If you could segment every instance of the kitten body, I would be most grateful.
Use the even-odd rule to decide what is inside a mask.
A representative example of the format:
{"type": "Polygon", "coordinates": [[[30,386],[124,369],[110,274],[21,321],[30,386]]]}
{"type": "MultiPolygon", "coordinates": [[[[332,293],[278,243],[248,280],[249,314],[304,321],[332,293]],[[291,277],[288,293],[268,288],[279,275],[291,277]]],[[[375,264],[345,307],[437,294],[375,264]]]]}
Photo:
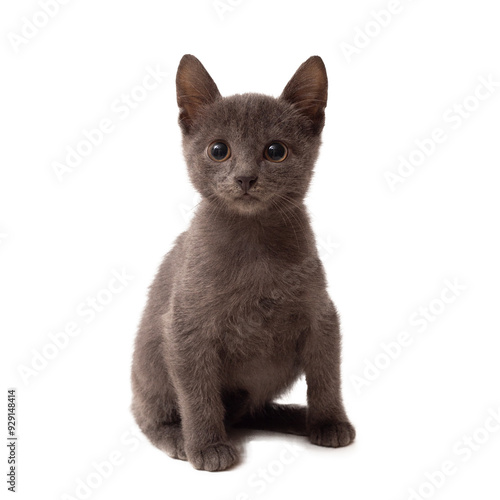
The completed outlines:
{"type": "Polygon", "coordinates": [[[228,438],[227,427],[231,425],[269,429],[309,436],[313,443],[331,447],[345,446],[354,439],[354,430],[345,413],[340,392],[340,333],[336,310],[326,291],[326,281],[303,200],[309,184],[319,147],[326,103],[326,74],[321,58],[314,57],[304,62],[278,99],[258,94],[246,94],[222,98],[210,76],[196,58],[184,55],[177,74],[177,90],[184,150],[190,178],[203,197],[188,230],[179,236],[172,250],[167,254],[150,289],[149,298],[137,336],[132,370],[133,412],[138,424],[151,442],[175,458],[188,459],[197,469],[224,470],[237,461],[237,450],[228,438]],[[304,372],[308,386],[308,408],[273,403],[304,372]],[[278,141],[286,150],[285,159],[272,162],[265,149],[278,141]],[[229,154],[222,162],[210,157],[210,144],[226,144],[229,154]]]}

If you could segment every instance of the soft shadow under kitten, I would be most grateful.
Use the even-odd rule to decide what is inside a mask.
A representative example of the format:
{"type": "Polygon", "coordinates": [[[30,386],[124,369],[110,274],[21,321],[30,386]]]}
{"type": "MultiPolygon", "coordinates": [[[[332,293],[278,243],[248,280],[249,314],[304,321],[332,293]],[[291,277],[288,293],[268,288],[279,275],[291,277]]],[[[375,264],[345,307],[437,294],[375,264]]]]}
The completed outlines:
{"type": "Polygon", "coordinates": [[[346,415],[341,396],[339,319],[330,297],[304,202],[318,153],[327,99],[327,76],[321,57],[313,56],[301,65],[278,99],[256,93],[222,97],[209,74],[195,56],[185,55],[179,65],[176,83],[185,158],[192,183],[203,197],[188,230],[180,235],[165,258],[150,289],[149,298],[136,339],[132,373],[133,397],[132,411],[139,426],[153,444],[175,458],[187,460],[196,468],[212,471],[224,470],[237,461],[237,450],[226,433],[230,425],[306,435],[314,445],[342,447],[351,443],[356,434],[346,415]],[[273,401],[285,392],[304,373],[307,381],[307,407],[277,404],[273,401]]]}

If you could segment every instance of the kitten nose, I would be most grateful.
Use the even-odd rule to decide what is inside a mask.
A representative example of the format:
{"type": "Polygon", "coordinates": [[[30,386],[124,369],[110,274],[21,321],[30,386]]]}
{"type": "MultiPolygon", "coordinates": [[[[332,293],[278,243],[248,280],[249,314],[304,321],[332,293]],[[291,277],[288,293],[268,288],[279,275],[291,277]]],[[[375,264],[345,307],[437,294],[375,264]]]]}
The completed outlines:
{"type": "Polygon", "coordinates": [[[245,193],[247,193],[252,186],[254,186],[257,181],[257,176],[238,176],[240,177],[236,177],[236,181],[244,192],[245,193]]]}

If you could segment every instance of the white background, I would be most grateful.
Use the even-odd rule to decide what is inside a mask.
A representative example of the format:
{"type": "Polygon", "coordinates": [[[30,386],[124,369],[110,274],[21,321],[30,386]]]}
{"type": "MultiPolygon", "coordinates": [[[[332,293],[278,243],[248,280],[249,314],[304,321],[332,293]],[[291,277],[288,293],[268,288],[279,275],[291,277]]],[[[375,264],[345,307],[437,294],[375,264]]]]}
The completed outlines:
{"type": "MultiPolygon", "coordinates": [[[[243,0],[220,15],[210,0],[184,2],[71,0],[20,46],[13,42],[41,8],[34,0],[3,3],[1,17],[0,297],[4,387],[18,387],[18,499],[83,498],[78,481],[91,481],[90,498],[195,498],[236,500],[273,498],[408,499],[412,488],[427,499],[499,498],[500,433],[488,415],[499,410],[499,243],[500,86],[481,101],[472,99],[481,78],[500,82],[498,7],[492,0],[457,1],[403,0],[385,28],[369,23],[370,39],[348,61],[341,44],[363,43],[360,33],[388,1],[297,1],[243,0]],[[182,54],[193,53],[203,62],[224,95],[252,91],[278,95],[299,64],[315,53],[324,57],[330,83],[324,143],[308,201],[333,296],[343,319],[344,400],[358,434],[355,444],[343,450],[323,449],[286,435],[252,435],[241,464],[230,471],[215,474],[195,471],[188,463],[172,460],[146,442],[131,437],[136,428],[131,417],[129,377],[133,340],[154,271],[178,234],[187,227],[196,194],[188,182],[180,146],[174,78],[182,54]],[[54,162],[64,162],[68,147],[74,147],[105,117],[115,126],[81,163],[59,181],[53,169],[54,162]],[[400,155],[408,158],[419,141],[430,137],[435,128],[442,128],[447,138],[392,191],[384,175],[397,171],[400,155]],[[82,314],[87,297],[110,297],[104,291],[114,270],[134,277],[94,318],[82,314]],[[82,330],[54,355],[49,334],[60,332],[72,321],[82,330]],[[44,350],[55,357],[25,381],[18,369],[44,350]],[[166,74],[157,88],[144,93],[134,88],[157,66],[166,74]],[[454,463],[454,474],[445,477],[438,489],[423,483],[446,461],[454,463]],[[388,361],[380,344],[392,342],[403,332],[412,340],[388,361]],[[465,287],[451,304],[439,302],[447,278],[465,287]],[[116,100],[132,92],[142,100],[130,113],[117,111],[116,100]],[[114,458],[121,457],[106,479],[96,475],[93,464],[114,458]],[[358,391],[355,382],[374,361],[383,366],[358,391]],[[431,322],[419,320],[419,308],[431,305],[436,313],[431,322]],[[452,119],[464,99],[471,110],[467,119],[452,119]],[[460,444],[466,434],[483,444],[460,444]]],[[[305,401],[304,382],[289,395],[289,401],[305,401]]],[[[6,395],[1,430],[5,436],[6,395]]],[[[7,447],[1,458],[6,473],[7,447]]]]}

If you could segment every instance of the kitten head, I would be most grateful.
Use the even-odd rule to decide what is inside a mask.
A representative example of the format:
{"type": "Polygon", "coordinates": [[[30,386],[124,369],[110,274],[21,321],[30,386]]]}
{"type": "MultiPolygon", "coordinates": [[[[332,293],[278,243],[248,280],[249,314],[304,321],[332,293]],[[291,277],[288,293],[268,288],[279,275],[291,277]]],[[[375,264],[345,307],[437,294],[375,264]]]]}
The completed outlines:
{"type": "Polygon", "coordinates": [[[191,55],[185,55],[180,62],[177,74],[177,100],[180,110],[179,122],[183,133],[183,145],[190,177],[197,190],[206,198],[230,211],[248,215],[279,209],[281,205],[301,203],[307,190],[320,146],[320,136],[324,123],[324,111],[327,100],[327,79],[325,67],[320,57],[314,55],[301,65],[287,85],[279,98],[258,94],[246,94],[222,97],[215,83],[198,59],[191,55]]]}

